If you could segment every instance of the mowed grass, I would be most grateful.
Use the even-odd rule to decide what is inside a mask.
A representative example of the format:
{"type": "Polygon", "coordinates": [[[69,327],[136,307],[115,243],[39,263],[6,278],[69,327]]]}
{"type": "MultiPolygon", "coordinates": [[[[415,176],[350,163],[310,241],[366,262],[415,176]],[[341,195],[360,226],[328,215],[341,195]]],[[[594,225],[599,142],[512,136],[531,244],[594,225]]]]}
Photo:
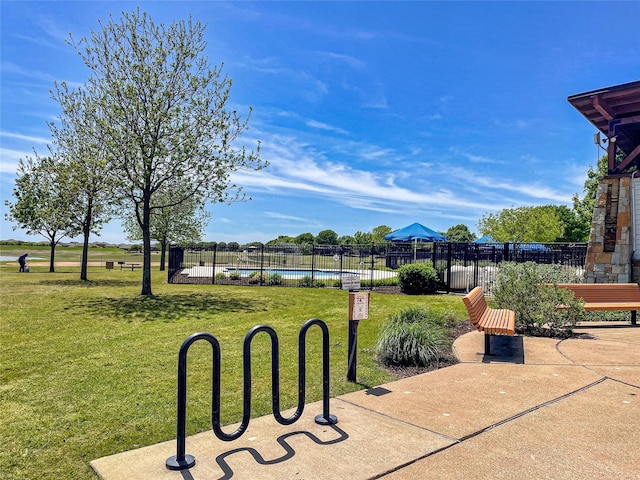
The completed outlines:
{"type": "MultiPolygon", "coordinates": [[[[358,334],[358,384],[347,382],[348,292],[326,289],[306,289],[196,285],[167,285],[165,272],[153,271],[154,298],[139,297],[141,273],[90,267],[88,282],[79,281],[79,267],[59,267],[51,274],[46,267],[32,267],[30,274],[18,274],[15,264],[0,264],[0,439],[0,479],[96,479],[88,463],[94,459],[175,438],[177,360],[179,347],[188,335],[201,331],[211,332],[220,341],[222,353],[222,415],[224,424],[239,422],[242,414],[242,342],[249,329],[258,324],[270,324],[278,333],[280,349],[281,408],[293,407],[297,401],[297,340],[300,327],[309,318],[321,318],[329,326],[331,345],[331,397],[393,380],[391,375],[376,363],[372,348],[382,322],[389,315],[409,305],[423,305],[438,311],[451,311],[462,320],[466,315],[460,297],[447,295],[418,297],[372,294],[369,319],[360,322],[358,334]]],[[[198,342],[189,350],[187,435],[211,428],[211,352],[207,342],[198,342]]],[[[253,417],[271,413],[270,336],[260,333],[253,341],[253,417]]],[[[308,334],[307,356],[308,362],[307,403],[321,399],[321,336],[319,327],[312,327],[308,334]]]]}

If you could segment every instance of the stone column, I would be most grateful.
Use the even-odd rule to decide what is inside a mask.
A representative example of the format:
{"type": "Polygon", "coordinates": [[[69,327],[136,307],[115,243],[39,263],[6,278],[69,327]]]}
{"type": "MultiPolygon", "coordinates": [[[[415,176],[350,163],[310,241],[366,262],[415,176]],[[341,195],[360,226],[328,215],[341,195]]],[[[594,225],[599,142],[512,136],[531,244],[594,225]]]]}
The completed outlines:
{"type": "Polygon", "coordinates": [[[631,179],[630,175],[605,177],[600,180],[596,196],[592,223],[585,267],[585,283],[626,283],[631,281],[632,255],[632,218],[631,179]]]}

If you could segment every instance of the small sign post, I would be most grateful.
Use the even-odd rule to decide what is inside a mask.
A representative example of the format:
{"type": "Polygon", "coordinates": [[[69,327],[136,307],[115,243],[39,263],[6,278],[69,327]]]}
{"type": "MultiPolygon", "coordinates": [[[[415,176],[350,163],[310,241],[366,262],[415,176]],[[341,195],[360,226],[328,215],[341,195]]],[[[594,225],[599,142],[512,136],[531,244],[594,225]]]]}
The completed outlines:
{"type": "Polygon", "coordinates": [[[358,291],[361,287],[360,276],[356,274],[341,274],[341,285],[342,290],[348,290],[351,292],[358,291]]]}
{"type": "Polygon", "coordinates": [[[356,382],[357,350],[357,330],[359,321],[368,318],[370,299],[370,292],[355,292],[349,291],[349,325],[348,348],[348,363],[347,380],[351,382],[356,382]]]}

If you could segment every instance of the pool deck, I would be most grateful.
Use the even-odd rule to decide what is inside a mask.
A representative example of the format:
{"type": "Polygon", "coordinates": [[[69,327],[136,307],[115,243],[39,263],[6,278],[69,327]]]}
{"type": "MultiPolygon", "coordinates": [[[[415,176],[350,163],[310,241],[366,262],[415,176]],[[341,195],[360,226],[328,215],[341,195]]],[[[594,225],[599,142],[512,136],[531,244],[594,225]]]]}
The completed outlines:
{"type": "MultiPolygon", "coordinates": [[[[494,356],[483,356],[483,335],[475,331],[464,335],[453,344],[460,364],[332,398],[330,411],[339,418],[337,426],[316,425],[314,416],[323,412],[321,402],[307,405],[300,421],[287,427],[277,424],[271,415],[253,419],[243,437],[233,442],[221,442],[210,430],[186,438],[186,453],[196,456],[196,466],[180,472],[166,469],[165,460],[176,452],[176,439],[91,461],[91,465],[102,480],[135,479],[199,480],[222,479],[360,480],[385,478],[390,480],[451,479],[638,479],[640,473],[640,326],[610,324],[579,327],[582,337],[564,340],[528,337],[492,337],[494,356]]],[[[238,425],[224,427],[228,433],[238,425]]]]}

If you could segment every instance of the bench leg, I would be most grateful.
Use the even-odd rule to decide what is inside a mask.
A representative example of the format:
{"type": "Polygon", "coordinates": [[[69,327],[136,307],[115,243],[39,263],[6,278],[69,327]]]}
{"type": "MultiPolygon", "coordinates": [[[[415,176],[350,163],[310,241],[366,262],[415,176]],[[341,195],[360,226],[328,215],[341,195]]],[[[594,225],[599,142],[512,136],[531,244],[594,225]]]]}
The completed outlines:
{"type": "Polygon", "coordinates": [[[487,356],[491,355],[490,343],[490,339],[491,335],[485,333],[484,335],[485,351],[485,355],[487,356]]]}
{"type": "Polygon", "coordinates": [[[636,314],[638,313],[634,310],[632,310],[631,313],[631,323],[632,325],[636,325],[637,323],[636,314]]]}

